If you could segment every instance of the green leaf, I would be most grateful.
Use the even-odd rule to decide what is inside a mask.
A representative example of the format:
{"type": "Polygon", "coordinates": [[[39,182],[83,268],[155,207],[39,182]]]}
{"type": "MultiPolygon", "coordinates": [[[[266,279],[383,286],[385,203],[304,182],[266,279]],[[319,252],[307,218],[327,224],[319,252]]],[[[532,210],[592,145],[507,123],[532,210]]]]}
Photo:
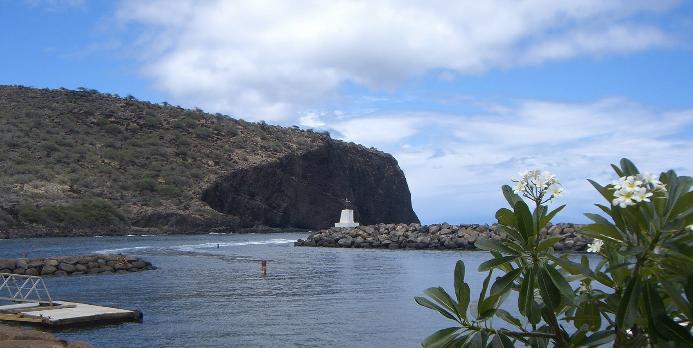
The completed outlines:
{"type": "Polygon", "coordinates": [[[623,237],[616,229],[606,225],[602,224],[590,224],[582,227],[581,232],[583,235],[598,239],[620,243],[624,241],[623,237]]]}
{"type": "Polygon", "coordinates": [[[689,330],[675,323],[666,313],[664,304],[658,292],[655,284],[651,282],[646,282],[643,287],[644,296],[649,325],[650,327],[654,327],[658,335],[661,339],[674,341],[693,346],[693,337],[689,330]]]}
{"type": "Polygon", "coordinates": [[[457,321],[458,319],[452,314],[444,308],[432,302],[426,298],[424,297],[419,296],[415,297],[415,302],[420,305],[437,311],[444,316],[449,319],[457,321]]]}
{"type": "Polygon", "coordinates": [[[491,341],[490,346],[493,348],[513,348],[514,346],[511,339],[501,333],[497,333],[491,341]]]}
{"type": "Polygon", "coordinates": [[[526,241],[525,241],[523,236],[517,231],[515,227],[510,227],[501,225],[497,225],[495,226],[496,232],[503,232],[507,234],[508,236],[512,237],[511,240],[515,240],[522,243],[524,245],[526,245],[526,241]]]}
{"type": "Polygon", "coordinates": [[[478,270],[480,272],[484,272],[501,265],[504,264],[511,262],[517,259],[519,257],[517,256],[503,256],[505,257],[495,258],[484,262],[479,265],[478,270]]]}
{"type": "Polygon", "coordinates": [[[576,328],[579,329],[585,328],[591,331],[596,331],[600,329],[601,323],[601,316],[596,303],[587,301],[586,301],[579,304],[577,308],[573,317],[573,321],[576,328]]]}
{"type": "Polygon", "coordinates": [[[528,317],[531,310],[532,303],[534,294],[533,292],[534,287],[533,283],[534,279],[532,269],[530,268],[525,271],[521,283],[520,290],[518,296],[518,308],[521,314],[528,317]]]}
{"type": "Polygon", "coordinates": [[[666,293],[675,305],[680,312],[684,314],[688,318],[693,318],[693,314],[691,310],[692,309],[690,304],[683,296],[683,291],[678,289],[675,283],[667,281],[661,281],[662,288],[666,293]]]}
{"type": "Polygon", "coordinates": [[[625,173],[617,166],[613,164],[611,164],[611,166],[619,177],[621,177],[625,176],[625,173]]]}
{"type": "Polygon", "coordinates": [[[562,274],[551,265],[546,264],[545,268],[552,281],[559,291],[567,304],[573,303],[574,299],[574,292],[572,288],[568,282],[562,274]]]}
{"type": "Polygon", "coordinates": [[[497,278],[491,288],[491,295],[497,295],[502,294],[510,290],[514,280],[521,274],[523,268],[517,268],[506,274],[501,277],[497,278]]]}
{"type": "Polygon", "coordinates": [[[543,240],[539,243],[537,247],[537,251],[541,252],[551,247],[564,238],[563,236],[553,236],[555,237],[550,237],[543,240]]]}
{"type": "Polygon", "coordinates": [[[462,260],[458,260],[455,269],[454,284],[455,282],[455,291],[457,300],[457,304],[458,312],[462,318],[466,318],[468,305],[470,300],[470,288],[468,284],[464,282],[465,272],[465,266],[462,260]]]}
{"type": "Polygon", "coordinates": [[[560,212],[566,205],[564,204],[553,210],[547,214],[547,215],[540,219],[537,229],[540,230],[544,227],[554,218],[556,214],[560,212]]]}
{"type": "Polygon", "coordinates": [[[420,344],[424,347],[436,348],[440,347],[444,347],[453,340],[458,332],[462,328],[458,327],[451,327],[439,330],[429,336],[420,344]]]}
{"type": "Polygon", "coordinates": [[[614,340],[615,336],[612,330],[604,330],[595,333],[586,339],[582,344],[589,347],[598,347],[606,344],[614,340]]]}
{"type": "Polygon", "coordinates": [[[684,218],[693,211],[691,208],[693,207],[693,192],[687,192],[680,197],[675,203],[671,211],[670,216],[683,219],[684,218]]]}
{"type": "MultiPolygon", "coordinates": [[[[477,303],[478,308],[483,302],[485,298],[487,289],[488,289],[488,285],[490,281],[493,271],[489,271],[488,275],[487,276],[484,280],[482,284],[482,289],[479,295],[479,296],[477,303]]],[[[478,313],[481,313],[480,309],[479,311],[478,309],[478,313]]]]}
{"type": "MultiPolygon", "coordinates": [[[[684,285],[684,291],[689,302],[693,302],[693,272],[689,272],[687,278],[686,276],[686,281],[684,285]]],[[[693,319],[693,318],[689,318],[689,319],[693,319]]]]}
{"type": "Polygon", "coordinates": [[[515,227],[517,225],[517,221],[514,215],[513,211],[507,208],[501,208],[496,212],[495,216],[498,222],[503,225],[515,227]]]}
{"type": "Polygon", "coordinates": [[[510,324],[511,324],[520,329],[524,329],[523,328],[521,321],[513,316],[508,312],[500,308],[496,310],[496,316],[510,324]]]}
{"type": "Polygon", "coordinates": [[[473,334],[472,334],[468,340],[464,345],[465,348],[469,347],[470,348],[483,348],[483,339],[482,335],[478,332],[477,332],[473,334]]]}
{"type": "Polygon", "coordinates": [[[627,176],[633,176],[639,174],[639,172],[637,168],[630,160],[626,158],[622,158],[620,162],[620,166],[624,175],[627,176]]]}
{"type": "Polygon", "coordinates": [[[561,305],[561,296],[560,292],[551,279],[545,267],[540,267],[539,270],[538,278],[537,278],[540,294],[545,304],[550,308],[554,310],[558,309],[561,305]]]}
{"type": "Polygon", "coordinates": [[[638,315],[638,305],[641,287],[641,283],[638,274],[630,279],[626,287],[623,292],[617,312],[615,320],[618,327],[623,328],[630,328],[634,323],[638,315]]]}
{"type": "Polygon", "coordinates": [[[445,290],[441,287],[432,287],[424,290],[424,294],[428,295],[432,299],[451,313],[455,315],[459,318],[460,316],[458,312],[456,304],[445,290]]]}
{"type": "Polygon", "coordinates": [[[505,198],[511,207],[514,207],[517,202],[523,200],[518,195],[514,193],[512,188],[511,187],[507,185],[503,185],[502,188],[502,192],[505,198]]]}
{"type": "Polygon", "coordinates": [[[475,243],[476,247],[482,250],[492,251],[496,251],[507,254],[514,255],[520,255],[516,251],[504,245],[499,241],[493,239],[485,238],[479,238],[475,243]]]}
{"type": "Polygon", "coordinates": [[[590,179],[586,179],[609,203],[612,201],[613,197],[613,193],[612,193],[606,188],[602,186],[596,182],[590,179]]]}
{"type": "Polygon", "coordinates": [[[591,270],[578,263],[576,263],[565,258],[560,257],[556,257],[552,255],[548,255],[548,258],[560,265],[562,269],[573,275],[591,275],[591,270]]]}
{"type": "Polygon", "coordinates": [[[536,232],[534,228],[534,224],[533,220],[532,215],[527,204],[523,201],[518,201],[514,206],[514,213],[517,220],[517,226],[519,231],[528,242],[531,245],[536,232]]]}

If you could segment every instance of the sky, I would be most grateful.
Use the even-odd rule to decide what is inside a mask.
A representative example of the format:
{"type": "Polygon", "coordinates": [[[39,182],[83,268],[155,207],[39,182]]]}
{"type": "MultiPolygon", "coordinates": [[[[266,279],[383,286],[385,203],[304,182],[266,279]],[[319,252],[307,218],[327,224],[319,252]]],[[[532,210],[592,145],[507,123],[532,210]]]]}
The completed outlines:
{"type": "Polygon", "coordinates": [[[565,195],[551,204],[568,204],[555,221],[586,222],[583,213],[596,211],[592,204],[603,202],[586,180],[590,178],[605,184],[616,178],[608,165],[630,157],[643,172],[677,171],[681,175],[692,175],[693,166],[693,1],[526,0],[490,1],[172,1],[0,0],[0,84],[73,89],[84,87],[150,101],[198,108],[248,120],[331,132],[332,137],[378,148],[395,156],[409,183],[414,209],[423,223],[491,223],[496,210],[506,205],[499,188],[529,168],[553,171],[563,183],[565,195]]]}

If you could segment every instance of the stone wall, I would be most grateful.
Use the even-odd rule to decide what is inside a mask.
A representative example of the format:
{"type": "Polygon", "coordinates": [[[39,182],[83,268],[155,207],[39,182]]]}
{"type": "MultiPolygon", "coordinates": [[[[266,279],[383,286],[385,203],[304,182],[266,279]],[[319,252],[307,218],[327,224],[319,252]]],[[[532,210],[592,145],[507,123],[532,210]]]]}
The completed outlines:
{"type": "MultiPolygon", "coordinates": [[[[410,249],[445,249],[476,250],[474,244],[477,239],[484,238],[500,239],[504,238],[503,233],[496,231],[496,225],[482,225],[476,224],[454,225],[444,223],[430,225],[410,224],[382,224],[349,228],[332,228],[318,231],[309,235],[306,240],[298,240],[294,245],[301,246],[328,247],[361,248],[410,249]]],[[[560,251],[584,251],[592,238],[580,235],[579,231],[580,225],[565,223],[547,226],[540,233],[542,239],[548,236],[564,236],[561,240],[554,245],[554,249],[560,251]]]]}
{"type": "Polygon", "coordinates": [[[53,257],[32,259],[23,258],[15,259],[0,259],[0,273],[10,273],[36,276],[38,275],[43,276],[54,275],[58,276],[88,274],[136,272],[157,269],[151,263],[140,258],[123,255],[87,255],[85,256],[53,257]]]}

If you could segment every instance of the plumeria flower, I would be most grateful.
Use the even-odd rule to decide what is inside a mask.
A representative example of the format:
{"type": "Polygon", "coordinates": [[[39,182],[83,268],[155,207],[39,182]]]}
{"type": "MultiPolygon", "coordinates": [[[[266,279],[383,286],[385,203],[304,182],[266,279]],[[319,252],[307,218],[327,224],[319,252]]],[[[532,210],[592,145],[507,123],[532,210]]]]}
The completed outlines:
{"type": "Polygon", "coordinates": [[[647,192],[646,188],[640,188],[632,193],[632,197],[633,201],[638,202],[650,202],[649,196],[650,197],[654,194],[651,192],[647,192]]]}
{"type": "Polygon", "coordinates": [[[598,253],[601,249],[604,243],[602,240],[598,239],[595,238],[591,244],[588,244],[587,252],[596,253],[598,253]]]}
{"type": "Polygon", "coordinates": [[[628,206],[636,204],[633,200],[633,192],[623,191],[625,190],[619,190],[614,193],[615,198],[612,202],[613,205],[617,205],[621,207],[621,208],[625,208],[628,206]]]}
{"type": "Polygon", "coordinates": [[[641,180],[642,180],[644,184],[652,184],[656,186],[661,185],[663,185],[662,184],[658,178],[656,177],[651,173],[646,173],[643,175],[641,175],[641,180]]]}
{"type": "Polygon", "coordinates": [[[549,190],[549,191],[553,197],[559,197],[563,194],[564,190],[563,188],[557,185],[552,185],[549,190]]]}
{"type": "Polygon", "coordinates": [[[623,180],[623,185],[622,190],[625,190],[630,192],[634,192],[640,189],[643,183],[644,182],[633,176],[628,176],[624,182],[623,180]]]}

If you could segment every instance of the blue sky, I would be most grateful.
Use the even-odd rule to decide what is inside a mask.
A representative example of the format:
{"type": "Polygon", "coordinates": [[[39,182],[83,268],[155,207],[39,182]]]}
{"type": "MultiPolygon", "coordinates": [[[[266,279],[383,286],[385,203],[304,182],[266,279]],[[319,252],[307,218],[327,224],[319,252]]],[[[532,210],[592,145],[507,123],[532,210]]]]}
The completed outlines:
{"type": "Polygon", "coordinates": [[[405,3],[394,1],[311,3],[307,2],[153,1],[116,1],[44,0],[22,1],[0,0],[0,53],[0,84],[18,84],[39,87],[86,87],[157,102],[163,101],[252,120],[328,130],[334,137],[382,149],[396,156],[409,182],[415,210],[423,222],[492,222],[495,210],[504,204],[498,188],[521,170],[539,168],[555,172],[564,183],[568,207],[557,220],[581,222],[583,212],[592,211],[591,204],[600,200],[584,179],[613,180],[608,165],[627,155],[644,170],[655,172],[672,168],[689,176],[693,168],[693,2],[675,1],[485,1],[405,3]]]}

